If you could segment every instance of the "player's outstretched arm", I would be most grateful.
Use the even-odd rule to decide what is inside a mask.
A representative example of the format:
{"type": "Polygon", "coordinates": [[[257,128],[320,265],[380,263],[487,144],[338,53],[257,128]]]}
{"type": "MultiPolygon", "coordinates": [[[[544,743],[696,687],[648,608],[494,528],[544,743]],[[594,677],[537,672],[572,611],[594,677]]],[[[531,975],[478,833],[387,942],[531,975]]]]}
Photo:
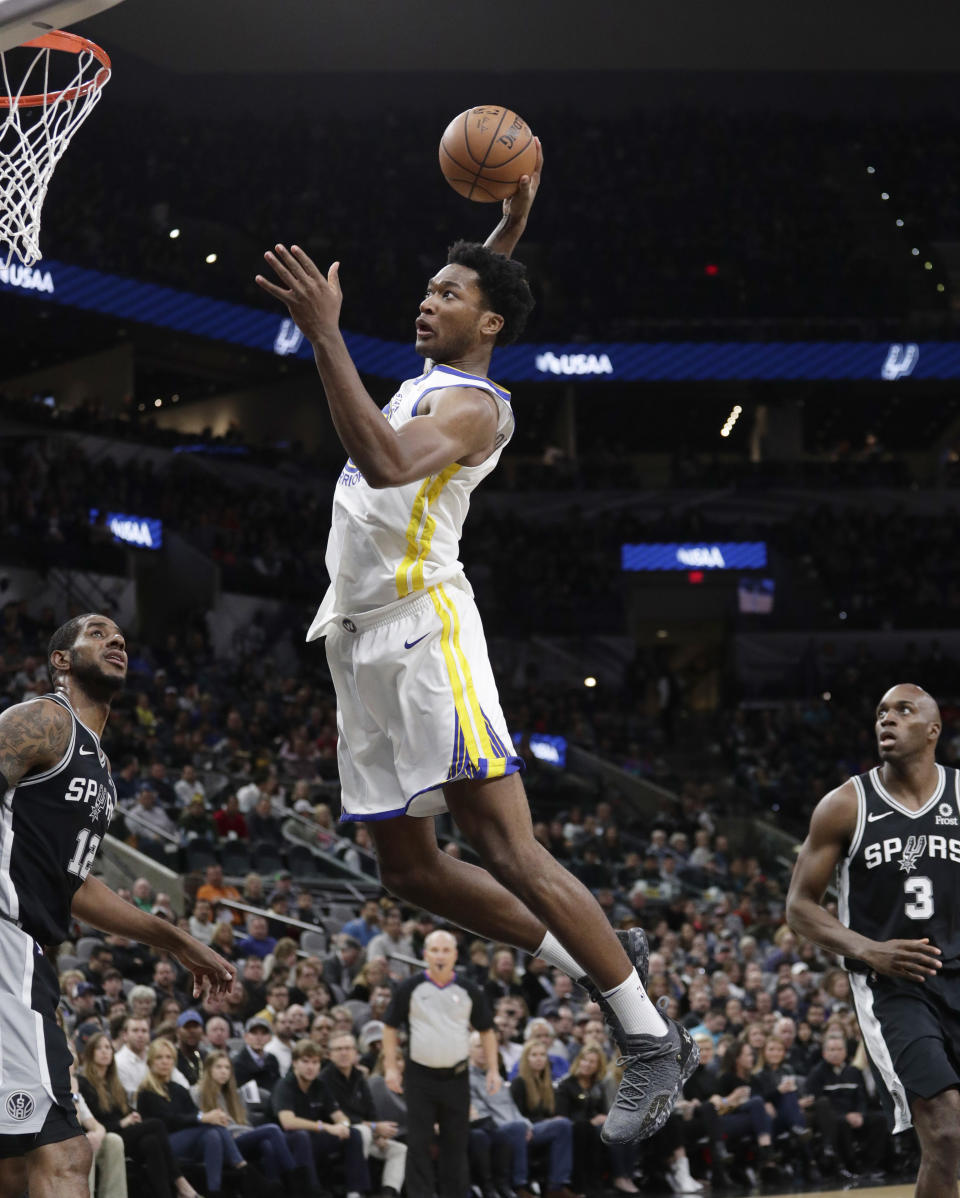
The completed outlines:
{"type": "Polygon", "coordinates": [[[535,138],[538,154],[536,166],[532,174],[521,176],[516,193],[503,201],[501,220],[485,242],[486,247],[509,258],[512,254],[525,230],[529,213],[540,184],[543,165],[543,153],[540,138],[535,138]]]}
{"type": "Polygon", "coordinates": [[[342,298],[339,282],[339,263],[334,263],[326,277],[301,248],[279,246],[264,256],[277,275],[277,284],[257,275],[256,280],[263,290],[285,303],[294,321],[313,345],[316,364],[340,442],[369,485],[376,488],[396,486],[419,479],[473,455],[488,455],[494,448],[497,420],[494,400],[485,392],[468,388],[458,388],[456,405],[444,401],[447,391],[432,396],[431,415],[412,419],[400,430],[393,429],[365,388],[339,331],[339,315],[342,298]]]}
{"type": "Polygon", "coordinates": [[[4,789],[16,786],[27,774],[51,768],[61,760],[70,741],[72,720],[68,712],[57,703],[49,701],[30,701],[7,708],[0,716],[0,772],[4,789]]]}
{"type": "Polygon", "coordinates": [[[796,933],[831,951],[863,962],[876,972],[921,981],[938,971],[940,951],[925,940],[896,940],[880,942],[869,939],[845,926],[821,905],[823,896],[838,863],[846,852],[854,833],[857,819],[857,797],[853,784],[848,782],[821,800],[813,814],[808,835],[799,852],[787,898],[786,911],[788,923],[796,933]]]}
{"type": "Polygon", "coordinates": [[[207,986],[213,994],[224,994],[230,989],[236,973],[235,967],[218,954],[167,921],[147,913],[122,899],[93,875],[89,875],[74,895],[71,911],[76,918],[106,932],[119,935],[172,952],[194,977],[194,997],[199,997],[207,986]]]}

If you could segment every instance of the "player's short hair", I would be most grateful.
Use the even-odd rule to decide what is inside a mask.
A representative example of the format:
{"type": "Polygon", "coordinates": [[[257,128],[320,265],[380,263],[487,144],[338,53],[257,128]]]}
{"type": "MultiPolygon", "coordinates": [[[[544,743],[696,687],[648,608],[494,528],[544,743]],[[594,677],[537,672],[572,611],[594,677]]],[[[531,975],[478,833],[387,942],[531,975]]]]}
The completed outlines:
{"type": "Polygon", "coordinates": [[[47,650],[47,663],[48,673],[52,684],[56,683],[58,672],[54,669],[51,659],[54,651],[72,649],[81,632],[85,621],[98,613],[89,612],[73,617],[56,629],[49,640],[47,650]]]}
{"type": "Polygon", "coordinates": [[[492,310],[503,318],[503,325],[496,339],[496,344],[503,345],[516,341],[523,331],[535,303],[528,281],[526,269],[522,263],[495,252],[480,243],[459,240],[449,247],[447,263],[464,266],[477,272],[480,287],[492,310]]]}

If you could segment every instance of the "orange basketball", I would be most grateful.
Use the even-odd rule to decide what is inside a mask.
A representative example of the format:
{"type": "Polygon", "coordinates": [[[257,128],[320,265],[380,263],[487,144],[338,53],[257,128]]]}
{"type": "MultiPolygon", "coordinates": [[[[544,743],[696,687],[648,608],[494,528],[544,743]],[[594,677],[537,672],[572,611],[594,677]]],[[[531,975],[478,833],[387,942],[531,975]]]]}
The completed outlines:
{"type": "Polygon", "coordinates": [[[528,125],[513,111],[496,105],[485,105],[472,108],[455,117],[446,128],[439,147],[440,166],[446,180],[459,194],[473,201],[484,202],[502,201],[516,191],[520,177],[533,172],[537,161],[537,149],[533,134],[528,125]]]}

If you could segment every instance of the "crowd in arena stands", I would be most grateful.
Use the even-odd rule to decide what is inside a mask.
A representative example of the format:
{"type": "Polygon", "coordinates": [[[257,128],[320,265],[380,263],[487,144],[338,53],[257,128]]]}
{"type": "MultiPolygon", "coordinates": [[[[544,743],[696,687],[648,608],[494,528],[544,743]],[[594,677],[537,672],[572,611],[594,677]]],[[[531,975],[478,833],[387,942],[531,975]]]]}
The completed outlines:
{"type": "MultiPolygon", "coordinates": [[[[282,1181],[291,1193],[325,1184],[331,1156],[338,1158],[348,1192],[369,1193],[381,1166],[386,1188],[398,1188],[403,1099],[377,1080],[376,1034],[388,1016],[393,987],[418,965],[430,914],[398,909],[387,898],[370,900],[346,921],[320,901],[326,860],[366,873],[368,888],[376,887],[376,871],[364,825],[337,825],[335,715],[328,682],[316,657],[276,670],[267,639],[217,660],[199,627],[152,647],[130,643],[130,691],[119,697],[103,740],[113,764],[120,808],[115,833],[164,863],[185,869],[185,905],[139,878],[125,898],[181,923],[237,963],[241,976],[225,1000],[193,999],[176,962],[118,937],[90,938],[88,931],[62,954],[63,1022],[75,1040],[92,1127],[120,1137],[126,1156],[169,1197],[282,1181]],[[311,878],[287,868],[305,844],[327,854],[311,878]],[[368,1069],[371,1109],[352,1069],[368,1069]],[[106,1031],[112,1048],[99,1040],[85,1057],[87,1036],[106,1031]],[[209,853],[201,872],[191,871],[198,844],[209,853]],[[117,1083],[106,1078],[115,1051],[117,1083]]],[[[810,945],[798,945],[782,920],[786,878],[778,865],[732,846],[718,829],[726,799],[718,785],[688,783],[679,804],[656,820],[641,820],[613,793],[577,788],[531,758],[528,776],[536,834],[595,894],[614,926],[642,923],[652,942],[649,987],[702,1041],[703,1064],[663,1134],[635,1155],[610,1154],[597,1135],[618,1077],[600,1015],[565,977],[508,949],[461,936],[461,967],[482,984],[495,1014],[510,1103],[479,1107],[468,1147],[476,1184],[487,1198],[527,1198],[528,1185],[595,1193],[602,1186],[626,1193],[652,1182],[686,1194],[708,1181],[783,1180],[899,1171],[911,1149],[872,1134],[877,1126],[876,1093],[863,1059],[844,975],[810,945]],[[526,1158],[516,1123],[530,1119],[526,1158]]],[[[58,621],[50,609],[31,614],[24,603],[8,603],[0,614],[0,703],[16,702],[46,692],[43,644],[58,621]]],[[[536,705],[547,689],[531,684],[523,693],[529,715],[543,714],[536,705]]],[[[442,822],[445,849],[455,855],[469,852],[442,822]]],[[[104,1132],[105,1176],[117,1144],[104,1132]]]]}
{"type": "MultiPolygon", "coordinates": [[[[764,617],[764,627],[931,628],[951,626],[960,607],[960,567],[949,549],[960,537],[960,511],[950,507],[923,521],[901,509],[880,511],[871,506],[844,506],[842,516],[835,504],[811,493],[810,502],[770,523],[719,523],[700,505],[685,505],[676,513],[641,514],[626,507],[609,509],[600,523],[574,503],[557,519],[530,523],[514,508],[505,513],[484,509],[465,525],[461,559],[474,586],[490,633],[577,633],[587,623],[614,631],[624,624],[625,590],[621,565],[621,545],[644,540],[764,539],[778,584],[774,613],[764,617]],[[513,562],[509,572],[493,568],[501,559],[513,562]],[[518,585],[530,602],[514,602],[518,585]]],[[[172,455],[165,470],[135,459],[121,465],[101,454],[94,469],[79,444],[66,438],[39,437],[7,443],[0,459],[0,504],[6,548],[23,560],[56,558],[58,564],[122,572],[124,560],[103,520],[90,523],[90,509],[158,517],[222,568],[224,589],[317,602],[327,584],[324,556],[330,513],[325,490],[305,491],[283,473],[274,487],[253,484],[181,455],[172,455]]]]}
{"type": "MultiPolygon", "coordinates": [[[[599,1134],[619,1080],[616,1052],[598,1007],[559,969],[457,930],[460,972],[480,988],[493,1016],[504,1086],[495,1096],[488,1093],[483,1041],[475,1033],[470,1049],[471,1127],[464,1149],[479,1198],[530,1198],[533,1182],[545,1193],[600,1195],[651,1189],[686,1194],[760,1183],[784,1185],[888,1179],[907,1170],[915,1158],[911,1135],[889,1138],[851,1003],[849,976],[811,944],[800,942],[782,921],[782,908],[741,873],[719,869],[719,898],[666,896],[658,905],[621,905],[597,892],[617,927],[643,922],[651,940],[648,992],[692,1031],[702,1058],[667,1126],[651,1140],[625,1149],[605,1146],[599,1134]]],[[[298,945],[299,928],[250,913],[241,924],[222,900],[235,891],[215,865],[187,879],[182,911],[141,877],[121,896],[203,934],[237,965],[237,980],[225,997],[190,997],[189,978],[169,956],[117,936],[93,937],[86,928],[60,951],[61,1015],[79,1061],[80,1116],[97,1149],[95,1164],[110,1198],[125,1194],[123,1162],[152,1198],[231,1192],[249,1195],[383,1194],[395,1198],[403,1186],[408,1124],[404,1095],[386,1086],[380,1049],[385,1025],[398,1026],[392,994],[420,961],[425,937],[439,925],[428,912],[400,909],[387,895],[372,895],[344,922],[342,907],[323,909],[283,871],[272,882],[305,921],[328,933],[328,951],[298,945]]],[[[251,873],[238,892],[253,905],[271,903],[270,880],[251,873]]],[[[699,861],[718,865],[723,843],[698,837],[699,861]]],[[[670,853],[668,842],[654,833],[648,857],[670,853]]]]}
{"type": "MultiPolygon", "coordinates": [[[[887,183],[918,246],[951,238],[953,192],[936,167],[956,148],[955,123],[944,113],[869,118],[838,111],[832,119],[792,112],[723,112],[720,107],[632,110],[621,105],[607,117],[542,104],[529,116],[547,148],[553,146],[524,255],[531,260],[539,304],[531,332],[543,339],[621,340],[636,336],[645,319],[905,316],[919,288],[929,308],[947,310],[947,298],[922,274],[878,197],[882,186],[865,172],[874,163],[892,179],[912,178],[910,190],[887,183]],[[589,260],[598,287],[583,288],[581,262],[589,260]],[[844,270],[837,271],[836,245],[845,246],[844,270]]],[[[207,110],[203,122],[118,101],[97,117],[97,154],[67,155],[58,168],[54,195],[44,214],[45,251],[52,257],[251,303],[264,302],[253,281],[264,249],[279,239],[296,239],[325,266],[334,256],[343,262],[344,322],[350,329],[387,337],[410,338],[419,288],[455,237],[488,235],[490,212],[475,212],[448,192],[436,168],[436,143],[451,114],[425,105],[412,119],[391,112],[338,112],[336,100],[279,124],[264,113],[247,111],[242,121],[207,110]],[[246,148],[254,139],[259,148],[255,183],[251,181],[246,148]],[[335,156],[335,176],[316,168],[335,156]],[[212,247],[219,254],[215,267],[202,264],[212,247]],[[382,229],[402,230],[404,235],[383,239],[382,229]]]]}

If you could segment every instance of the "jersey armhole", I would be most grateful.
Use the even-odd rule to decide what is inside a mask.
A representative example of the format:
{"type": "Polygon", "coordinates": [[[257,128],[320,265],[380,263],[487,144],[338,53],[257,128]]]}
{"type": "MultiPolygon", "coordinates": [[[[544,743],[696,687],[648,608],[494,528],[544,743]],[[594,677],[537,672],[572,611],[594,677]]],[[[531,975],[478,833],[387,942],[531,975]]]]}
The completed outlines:
{"type": "Polygon", "coordinates": [[[858,806],[857,818],[853,837],[846,855],[846,861],[851,862],[859,850],[863,837],[866,821],[866,796],[861,776],[854,776],[852,780],[856,789],[858,806]]]}

